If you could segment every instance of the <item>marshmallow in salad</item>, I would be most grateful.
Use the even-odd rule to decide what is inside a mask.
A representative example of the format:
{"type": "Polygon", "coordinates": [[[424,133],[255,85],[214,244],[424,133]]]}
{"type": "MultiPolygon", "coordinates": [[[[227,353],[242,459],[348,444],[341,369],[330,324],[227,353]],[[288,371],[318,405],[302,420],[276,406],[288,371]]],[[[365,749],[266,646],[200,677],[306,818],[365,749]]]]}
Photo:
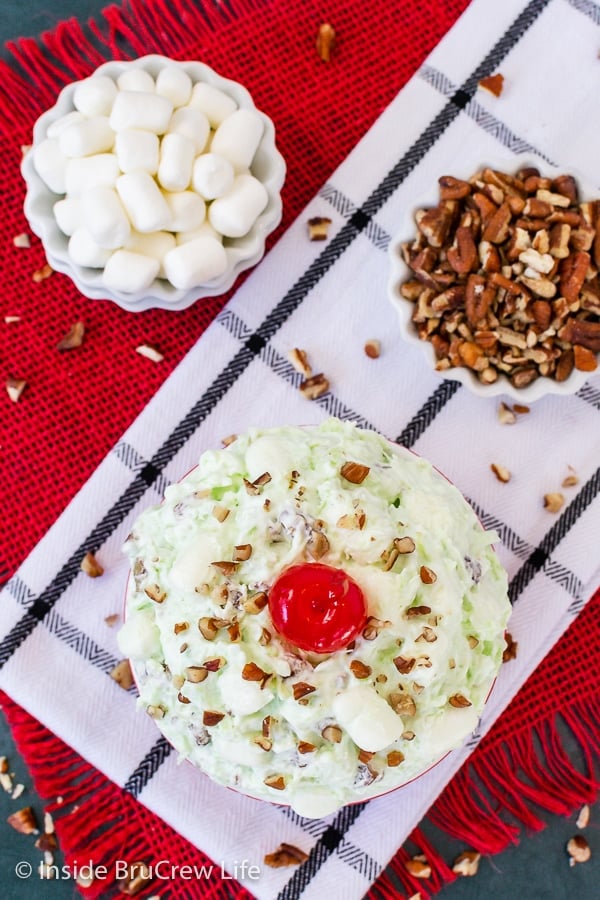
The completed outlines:
{"type": "Polygon", "coordinates": [[[372,433],[332,418],[318,426],[252,429],[222,450],[204,452],[196,469],[166,491],[164,502],[141,513],[124,547],[131,563],[125,623],[119,635],[120,650],[131,659],[140,692],[139,702],[180,754],[218,782],[260,799],[290,805],[300,816],[323,817],[349,802],[365,800],[412,780],[472,733],[501,664],[509,609],[506,575],[492,547],[496,534],[485,530],[459,492],[426,461],[372,433]]]}

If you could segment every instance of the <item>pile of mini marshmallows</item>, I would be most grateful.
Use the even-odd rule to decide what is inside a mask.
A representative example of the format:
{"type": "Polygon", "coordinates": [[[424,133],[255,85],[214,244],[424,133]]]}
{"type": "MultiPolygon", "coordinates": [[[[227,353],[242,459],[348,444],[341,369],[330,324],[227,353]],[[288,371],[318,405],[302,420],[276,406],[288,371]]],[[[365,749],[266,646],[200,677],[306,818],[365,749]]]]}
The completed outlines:
{"type": "Polygon", "coordinates": [[[266,187],[249,170],[265,128],[257,110],[240,108],[230,96],[208,83],[193,81],[181,67],[167,64],[154,79],[146,70],[134,67],[124,70],[116,80],[99,74],[78,83],[72,96],[75,109],[49,125],[46,139],[33,148],[33,165],[51,192],[66,195],[52,207],[59,228],[68,238],[69,259],[80,266],[103,269],[103,283],[108,290],[129,293],[147,290],[156,278],[164,278],[177,289],[188,290],[222,276],[229,266],[223,238],[239,239],[248,233],[269,202],[266,187]]]}

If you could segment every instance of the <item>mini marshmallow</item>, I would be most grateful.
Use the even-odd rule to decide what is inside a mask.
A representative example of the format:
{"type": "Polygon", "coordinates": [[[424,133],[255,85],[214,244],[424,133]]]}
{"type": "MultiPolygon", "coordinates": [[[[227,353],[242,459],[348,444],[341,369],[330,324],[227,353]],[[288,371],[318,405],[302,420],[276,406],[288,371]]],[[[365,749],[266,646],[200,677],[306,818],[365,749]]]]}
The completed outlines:
{"type": "Polygon", "coordinates": [[[356,685],[335,696],[332,705],[332,713],[338,723],[358,746],[369,752],[376,752],[382,750],[400,738],[404,728],[402,719],[394,711],[387,701],[372,688],[365,685],[356,685]]]}
{"type": "Polygon", "coordinates": [[[123,129],[116,134],[115,149],[120,169],[124,173],[135,171],[145,171],[152,175],[158,171],[159,153],[159,138],[155,133],[138,129],[123,129]]]}
{"type": "Polygon", "coordinates": [[[112,150],[115,139],[115,135],[109,124],[109,119],[105,116],[95,116],[76,122],[61,130],[58,138],[61,151],[68,157],[83,157],[112,150]]]}
{"type": "Polygon", "coordinates": [[[168,126],[168,132],[181,134],[193,142],[196,153],[202,153],[206,146],[210,132],[210,124],[204,113],[199,109],[188,107],[182,107],[174,111],[168,126]]]}
{"type": "Polygon", "coordinates": [[[221,196],[231,189],[234,179],[234,170],[232,164],[224,157],[212,152],[203,154],[195,159],[192,172],[192,183],[194,190],[206,200],[211,200],[221,196]]]}
{"type": "Polygon", "coordinates": [[[157,184],[147,172],[131,172],[120,176],[116,182],[116,188],[122,203],[131,222],[136,230],[143,233],[158,231],[168,228],[171,216],[169,207],[157,184]]]}
{"type": "Polygon", "coordinates": [[[160,264],[158,260],[149,256],[127,250],[119,249],[110,256],[104,268],[103,277],[104,284],[109,290],[130,293],[147,290],[158,275],[160,264]]]}
{"type": "Polygon", "coordinates": [[[60,149],[59,140],[55,138],[47,138],[33,149],[33,164],[36,171],[50,190],[57,194],[64,194],[66,190],[66,173],[68,161],[60,149]]]}
{"type": "Polygon", "coordinates": [[[174,107],[184,106],[190,98],[192,90],[192,80],[182,68],[168,65],[161,69],[156,80],[156,93],[169,99],[174,107]]]}
{"type": "Polygon", "coordinates": [[[131,234],[125,244],[123,249],[139,254],[151,257],[158,260],[160,265],[158,276],[164,278],[165,274],[162,266],[162,262],[166,253],[175,248],[176,244],[175,237],[171,233],[164,231],[160,231],[148,234],[142,234],[132,230],[131,234]]]}
{"type": "Polygon", "coordinates": [[[172,191],[184,191],[190,183],[195,152],[195,146],[189,139],[178,133],[165,134],[161,142],[158,172],[158,181],[165,190],[172,191]]]}
{"type": "Polygon", "coordinates": [[[200,82],[195,85],[188,105],[193,108],[200,109],[206,116],[210,123],[211,127],[216,128],[230,115],[237,110],[237,103],[229,96],[222,91],[206,83],[200,82]]]}
{"type": "Polygon", "coordinates": [[[236,173],[243,172],[249,168],[264,132],[264,125],[263,121],[257,112],[249,109],[239,109],[226,118],[216,131],[211,142],[211,152],[224,156],[231,161],[236,173]]]}
{"type": "Polygon", "coordinates": [[[47,128],[46,137],[51,138],[58,137],[62,130],[77,122],[85,121],[86,117],[82,113],[77,110],[73,110],[51,123],[47,128]]]}
{"type": "Polygon", "coordinates": [[[107,262],[111,255],[111,251],[101,247],[94,241],[89,232],[85,227],[81,226],[75,230],[70,238],[68,245],[68,252],[72,261],[78,265],[93,268],[103,268],[107,262]]]}
{"type": "Polygon", "coordinates": [[[206,219],[200,226],[195,229],[177,232],[175,238],[178,245],[186,243],[200,237],[205,237],[209,236],[217,240],[222,243],[223,238],[206,219]]]}
{"type": "Polygon", "coordinates": [[[109,115],[114,101],[117,95],[117,87],[114,81],[107,76],[94,75],[78,83],[75,88],[73,95],[73,103],[76,109],[87,116],[102,116],[109,115]]]}
{"type": "Polygon", "coordinates": [[[83,192],[80,196],[82,209],[87,229],[94,240],[101,248],[116,249],[122,246],[129,237],[131,229],[129,221],[117,193],[113,188],[100,186],[83,192]]]}
{"type": "Polygon", "coordinates": [[[171,214],[169,230],[173,232],[183,232],[198,228],[205,221],[206,207],[204,202],[198,194],[192,191],[182,191],[180,192],[165,192],[164,196],[171,214]]]}
{"type": "Polygon", "coordinates": [[[209,208],[209,221],[216,230],[226,237],[236,238],[244,236],[250,229],[260,214],[268,204],[268,193],[263,184],[251,175],[244,174],[236,177],[230,191],[213,201],[209,208]]]}
{"type": "Polygon", "coordinates": [[[187,290],[216,278],[225,272],[228,265],[227,254],[221,243],[210,236],[198,238],[178,246],[165,255],[163,262],[166,278],[178,289],[187,290]]]}
{"type": "Polygon", "coordinates": [[[133,91],[120,91],[115,99],[110,116],[110,124],[115,132],[127,128],[141,129],[159,134],[166,132],[174,108],[170,101],[153,93],[133,91]]]}
{"type": "Polygon", "coordinates": [[[83,222],[83,216],[82,209],[79,197],[65,198],[56,202],[53,207],[53,214],[60,230],[67,236],[71,236],[75,231],[83,222]]]}
{"type": "Polygon", "coordinates": [[[117,83],[119,90],[123,91],[155,93],[155,82],[151,75],[145,70],[141,68],[129,67],[117,77],[117,83]]]}
{"type": "Polygon", "coordinates": [[[70,195],[78,194],[90,188],[100,186],[114,186],[119,175],[119,168],[116,155],[111,153],[104,153],[86,157],[69,159],[66,168],[66,193],[70,195]]]}

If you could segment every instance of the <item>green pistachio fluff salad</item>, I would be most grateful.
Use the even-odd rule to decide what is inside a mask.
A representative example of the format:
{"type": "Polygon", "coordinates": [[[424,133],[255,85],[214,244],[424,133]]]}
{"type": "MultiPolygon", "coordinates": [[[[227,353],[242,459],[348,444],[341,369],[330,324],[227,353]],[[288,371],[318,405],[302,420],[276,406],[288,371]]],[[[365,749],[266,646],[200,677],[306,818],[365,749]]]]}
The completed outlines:
{"type": "Polygon", "coordinates": [[[220,450],[205,452],[193,472],[167,490],[164,502],[141,514],[125,546],[131,565],[125,624],[118,635],[122,652],[132,660],[142,705],[177,751],[216,781],[254,797],[289,804],[300,816],[321,817],[352,801],[362,801],[412,780],[462,741],[474,729],[502,660],[509,609],[506,574],[491,546],[497,535],[485,531],[459,492],[426,461],[372,433],[332,418],[318,426],[253,429],[220,450]],[[289,638],[282,601],[310,596],[312,572],[340,582],[314,606],[324,613],[321,625],[315,624],[312,607],[299,610],[303,641],[289,638]],[[319,638],[353,615],[354,633],[337,649],[322,651],[319,638]],[[351,595],[365,600],[362,614],[344,605],[351,595]],[[283,574],[293,586],[286,596],[277,583],[283,574]]]}

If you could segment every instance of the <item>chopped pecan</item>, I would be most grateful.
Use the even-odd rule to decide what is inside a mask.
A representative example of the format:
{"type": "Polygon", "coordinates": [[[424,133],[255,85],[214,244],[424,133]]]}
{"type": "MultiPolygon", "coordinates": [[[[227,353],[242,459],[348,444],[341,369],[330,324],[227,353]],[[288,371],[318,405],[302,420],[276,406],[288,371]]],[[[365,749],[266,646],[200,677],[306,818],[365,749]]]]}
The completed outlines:
{"type": "Polygon", "coordinates": [[[200,683],[207,679],[209,673],[207,668],[203,666],[189,666],[184,669],[185,679],[191,683],[200,683]]]}
{"type": "Polygon", "coordinates": [[[153,346],[148,344],[142,344],[135,348],[137,353],[149,360],[156,363],[160,362],[164,359],[164,355],[153,346]]]}
{"type": "Polygon", "coordinates": [[[82,345],[85,332],[85,327],[83,321],[78,321],[72,326],[62,339],[58,342],[57,347],[58,351],[63,351],[77,348],[82,345]]]}
{"type": "Polygon", "coordinates": [[[300,754],[304,754],[313,752],[317,749],[316,746],[309,742],[304,741],[300,741],[297,746],[298,751],[300,754]]]}
{"type": "Polygon", "coordinates": [[[322,23],[319,28],[316,40],[316,47],[317,53],[320,59],[325,62],[330,62],[332,53],[335,48],[337,39],[335,30],[331,24],[327,23],[322,23]]]}
{"type": "Polygon", "coordinates": [[[353,659],[350,664],[350,669],[355,678],[360,679],[364,679],[370,676],[372,671],[371,667],[365,664],[357,659],[353,659]]]}
{"type": "Polygon", "coordinates": [[[455,200],[465,198],[471,191],[471,186],[468,182],[461,180],[449,175],[445,176],[441,176],[438,180],[440,191],[440,199],[445,200],[455,200]]]}
{"type": "Polygon", "coordinates": [[[19,833],[26,834],[38,833],[37,823],[34,811],[32,807],[24,807],[11,814],[7,819],[8,824],[19,833]]]}
{"type": "Polygon", "coordinates": [[[128,659],[123,659],[118,662],[109,673],[111,678],[121,687],[125,690],[130,689],[134,683],[133,675],[130,663],[128,659]]]}
{"type": "Polygon", "coordinates": [[[399,656],[393,659],[394,664],[399,673],[405,675],[410,673],[416,664],[416,658],[410,658],[399,656]]]}
{"type": "MultiPolygon", "coordinates": [[[[128,896],[134,896],[142,890],[147,885],[153,880],[152,868],[146,862],[142,861],[135,861],[135,862],[127,864],[125,873],[117,879],[117,884],[120,892],[128,896]]],[[[85,887],[85,884],[80,885],[85,887]]]]}
{"type": "Polygon", "coordinates": [[[404,754],[397,750],[388,752],[386,758],[386,762],[389,767],[396,767],[401,764],[404,760],[404,754]]]}
{"type": "Polygon", "coordinates": [[[449,704],[455,708],[464,708],[468,707],[472,705],[470,701],[463,695],[459,693],[449,696],[448,700],[449,704]]]}
{"type": "Polygon", "coordinates": [[[563,340],[580,345],[587,348],[595,353],[600,352],[600,322],[595,322],[573,318],[569,318],[559,332],[559,337],[563,340]]]}
{"type": "Polygon", "coordinates": [[[365,479],[369,473],[370,469],[368,466],[352,461],[347,461],[341,466],[340,473],[343,478],[353,484],[361,484],[365,479]]]}
{"type": "Polygon", "coordinates": [[[467,850],[460,854],[454,861],[452,867],[452,871],[456,874],[465,877],[472,877],[477,873],[481,856],[481,854],[475,851],[469,851],[467,850]]]}
{"type": "Polygon", "coordinates": [[[264,859],[265,864],[273,868],[284,867],[294,865],[300,865],[308,859],[308,854],[296,846],[286,843],[282,843],[274,852],[265,854],[264,859]]]}
{"type": "Polygon", "coordinates": [[[327,239],[328,235],[328,229],[332,222],[330,218],[318,216],[309,218],[308,223],[309,241],[323,241],[327,239]]]}
{"type": "Polygon", "coordinates": [[[316,690],[316,687],[312,685],[305,682],[296,682],[293,686],[293,692],[294,700],[298,700],[312,693],[316,690]]]}
{"type": "Polygon", "coordinates": [[[489,222],[496,213],[499,207],[482,192],[475,192],[472,198],[481,218],[481,225],[485,228],[489,222]]]}
{"type": "Polygon", "coordinates": [[[582,251],[578,251],[570,256],[562,263],[560,281],[560,289],[561,293],[567,300],[570,303],[576,300],[584,281],[591,262],[591,258],[588,252],[582,251]]]}
{"type": "Polygon", "coordinates": [[[45,263],[41,268],[34,271],[32,275],[32,279],[35,283],[39,283],[45,280],[51,276],[54,270],[49,263],[45,263]]]}
{"type": "Polygon", "coordinates": [[[511,210],[507,202],[504,201],[487,223],[482,234],[482,239],[490,242],[494,244],[499,244],[506,240],[509,233],[509,227],[512,216],[511,210]]]}
{"type": "Polygon", "coordinates": [[[370,358],[373,359],[379,358],[381,354],[381,344],[379,340],[375,339],[370,339],[365,343],[364,348],[365,355],[370,358]]]}
{"type": "Polygon", "coordinates": [[[431,878],[432,870],[424,855],[420,854],[405,861],[404,865],[409,874],[416,878],[425,879],[431,878]]]}
{"type": "Polygon", "coordinates": [[[505,638],[506,646],[503,652],[502,662],[505,663],[517,658],[518,642],[514,641],[511,634],[509,632],[505,632],[505,638]]]}
{"type": "Polygon", "coordinates": [[[333,725],[328,725],[322,730],[321,734],[324,739],[332,743],[340,743],[342,739],[342,730],[339,726],[332,724],[333,725]]]}
{"type": "Polygon", "coordinates": [[[243,603],[244,611],[250,614],[257,614],[265,608],[268,602],[268,595],[264,591],[260,591],[253,594],[249,595],[243,603]]]}
{"type": "Polygon", "coordinates": [[[9,375],[6,380],[6,389],[9,397],[12,402],[17,402],[27,385],[26,380],[9,375]]]}
{"type": "Polygon", "coordinates": [[[571,374],[574,367],[574,353],[572,349],[567,349],[561,353],[556,365],[554,376],[557,382],[564,382],[571,374]]]}
{"type": "Polygon", "coordinates": [[[470,341],[464,341],[459,344],[458,350],[459,355],[464,366],[474,369],[485,367],[484,353],[482,349],[477,343],[470,341]]]}
{"type": "Polygon", "coordinates": [[[577,370],[589,372],[595,371],[598,366],[596,355],[589,348],[576,344],[573,346],[574,358],[574,365],[577,370]]]}
{"type": "Polygon", "coordinates": [[[151,599],[157,603],[163,603],[167,595],[165,591],[157,584],[147,586],[144,590],[144,593],[151,599]]]}
{"type": "Polygon", "coordinates": [[[560,511],[564,504],[565,498],[563,494],[559,492],[552,492],[544,495],[543,502],[544,507],[548,512],[555,513],[560,511]]]}
{"type": "Polygon", "coordinates": [[[550,189],[556,193],[561,194],[569,198],[570,204],[576,205],[579,199],[577,183],[574,177],[570,175],[560,175],[553,180],[550,189]]]}
{"type": "Polygon", "coordinates": [[[475,274],[470,274],[467,280],[465,296],[465,310],[468,321],[472,326],[476,327],[481,323],[485,323],[485,319],[490,309],[494,299],[495,293],[494,287],[486,282],[485,278],[481,275],[475,274]]]}
{"type": "Polygon", "coordinates": [[[306,378],[310,378],[312,375],[312,370],[308,360],[308,356],[305,350],[297,348],[292,348],[287,354],[290,362],[295,369],[306,378]]]}
{"type": "Polygon", "coordinates": [[[526,367],[518,369],[511,374],[510,380],[513,385],[518,388],[522,388],[527,386],[533,382],[538,377],[538,373],[536,369],[532,367],[526,367]]]}
{"type": "Polygon", "coordinates": [[[203,725],[207,727],[212,727],[216,725],[224,718],[225,714],[218,711],[205,710],[203,713],[203,725]]]}
{"type": "Polygon", "coordinates": [[[260,683],[262,689],[271,677],[271,673],[266,672],[259,667],[255,662],[247,662],[242,669],[242,679],[249,681],[260,683]]]}
{"type": "Polygon", "coordinates": [[[444,244],[448,236],[453,223],[456,207],[456,201],[452,200],[447,200],[442,202],[437,206],[426,211],[418,223],[418,227],[432,248],[441,248],[444,244]]]}
{"type": "Polygon", "coordinates": [[[581,835],[576,835],[568,841],[566,849],[569,856],[569,865],[572,866],[586,862],[591,858],[591,849],[586,839],[581,835]]]}
{"type": "Polygon", "coordinates": [[[212,566],[220,571],[224,575],[228,577],[234,574],[237,570],[239,566],[239,563],[227,560],[223,560],[219,561],[215,561],[211,563],[212,566]]]}
{"type": "Polygon", "coordinates": [[[483,77],[478,83],[480,87],[492,93],[495,97],[499,97],[503,92],[504,79],[503,74],[498,73],[497,73],[483,77]]]}
{"type": "Polygon", "coordinates": [[[579,813],[575,824],[578,829],[582,829],[586,828],[590,821],[590,806],[586,803],[581,809],[579,813]]]}
{"type": "Polygon", "coordinates": [[[457,274],[462,275],[466,274],[475,268],[478,258],[477,248],[475,242],[473,234],[470,228],[459,226],[456,231],[455,236],[455,243],[447,250],[447,258],[449,263],[457,274]]]}
{"type": "Polygon", "coordinates": [[[286,786],[285,777],[281,775],[275,775],[275,774],[266,777],[263,782],[266,786],[276,790],[284,790],[286,786]]]}
{"type": "Polygon", "coordinates": [[[329,550],[329,542],[325,534],[319,531],[313,530],[311,536],[306,545],[306,549],[311,558],[317,560],[321,559],[329,550]]]}
{"type": "Polygon", "coordinates": [[[300,392],[309,400],[316,400],[329,390],[329,382],[322,372],[304,380],[299,387],[300,392]]]}
{"type": "Polygon", "coordinates": [[[87,551],[81,562],[80,567],[83,572],[90,577],[95,578],[100,576],[103,574],[104,570],[102,566],[91,551],[87,551]]]}
{"type": "Polygon", "coordinates": [[[398,551],[399,554],[409,554],[414,552],[416,546],[414,541],[412,537],[408,536],[403,537],[394,539],[394,546],[398,551]]]}

